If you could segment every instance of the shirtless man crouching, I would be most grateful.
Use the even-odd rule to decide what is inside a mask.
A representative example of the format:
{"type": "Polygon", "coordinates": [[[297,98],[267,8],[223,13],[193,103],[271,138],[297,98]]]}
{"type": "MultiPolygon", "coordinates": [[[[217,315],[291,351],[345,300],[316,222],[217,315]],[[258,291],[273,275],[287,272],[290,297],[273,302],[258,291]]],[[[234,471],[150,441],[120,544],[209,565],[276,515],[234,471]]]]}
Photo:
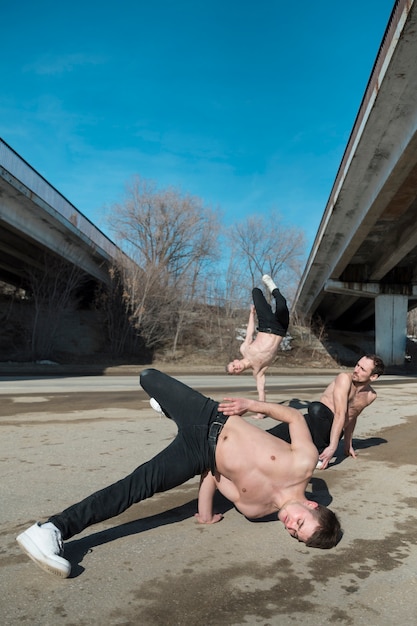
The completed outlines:
{"type": "MultiPolygon", "coordinates": [[[[326,469],[337,449],[340,439],[344,437],[344,452],[346,456],[357,456],[352,444],[353,433],[360,413],[376,399],[377,393],[371,385],[384,371],[384,364],[381,358],[374,354],[367,354],[359,359],[352,372],[342,372],[330,383],[321,396],[319,401],[310,402],[305,419],[310,431],[313,441],[317,448],[319,453],[318,469],[326,469]]],[[[269,433],[290,443],[291,439],[287,424],[283,423],[268,430],[269,433]]]]}

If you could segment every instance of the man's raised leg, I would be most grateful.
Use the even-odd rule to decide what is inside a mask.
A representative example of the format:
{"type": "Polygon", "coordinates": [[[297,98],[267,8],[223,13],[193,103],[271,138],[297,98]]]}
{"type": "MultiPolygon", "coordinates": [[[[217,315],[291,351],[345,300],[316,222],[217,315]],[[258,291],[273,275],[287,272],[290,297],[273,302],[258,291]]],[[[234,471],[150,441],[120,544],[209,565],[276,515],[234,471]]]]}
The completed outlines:
{"type": "Polygon", "coordinates": [[[208,425],[217,412],[218,403],[174,378],[166,374],[155,369],[150,368],[143,371],[140,376],[140,383],[142,387],[150,397],[155,399],[166,416],[174,420],[178,424],[188,424],[191,418],[193,423],[208,425]]]}

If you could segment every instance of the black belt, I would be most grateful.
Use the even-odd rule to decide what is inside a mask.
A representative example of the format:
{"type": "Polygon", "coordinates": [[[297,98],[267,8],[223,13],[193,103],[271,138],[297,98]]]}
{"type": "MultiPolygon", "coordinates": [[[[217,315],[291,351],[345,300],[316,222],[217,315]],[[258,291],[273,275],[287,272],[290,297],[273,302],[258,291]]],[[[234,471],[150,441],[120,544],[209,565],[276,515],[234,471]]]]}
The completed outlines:
{"type": "Polygon", "coordinates": [[[279,336],[285,337],[287,331],[283,329],[273,329],[269,327],[258,327],[256,331],[269,334],[273,334],[279,336]]]}
{"type": "Polygon", "coordinates": [[[221,413],[219,413],[211,423],[209,427],[208,438],[209,447],[211,452],[211,467],[210,465],[211,473],[214,475],[216,469],[215,462],[215,452],[218,438],[223,428],[229,417],[221,413]]]}

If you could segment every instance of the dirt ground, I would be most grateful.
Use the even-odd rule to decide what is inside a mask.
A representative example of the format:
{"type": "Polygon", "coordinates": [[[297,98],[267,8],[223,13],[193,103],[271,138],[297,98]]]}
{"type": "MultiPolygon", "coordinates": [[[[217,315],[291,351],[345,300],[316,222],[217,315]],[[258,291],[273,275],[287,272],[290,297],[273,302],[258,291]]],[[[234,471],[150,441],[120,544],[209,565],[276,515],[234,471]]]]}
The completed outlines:
{"type": "MultiPolygon", "coordinates": [[[[339,515],[345,532],[341,543],[331,551],[309,549],[290,538],[277,521],[249,522],[221,497],[216,500],[217,510],[226,516],[220,524],[205,527],[195,523],[198,476],[181,487],[133,506],[120,516],[97,525],[66,542],[65,555],[74,565],[70,579],[59,580],[37,568],[19,549],[14,537],[35,520],[41,520],[127,473],[168,444],[176,432],[172,423],[154,413],[137,381],[138,370],[125,370],[117,375],[72,377],[50,376],[45,380],[33,375],[0,378],[0,461],[2,466],[0,521],[0,621],[6,625],[96,625],[187,626],[201,623],[210,626],[260,625],[264,626],[334,624],[383,626],[414,623],[417,607],[417,421],[417,379],[411,376],[383,376],[376,384],[378,399],[360,418],[353,443],[359,454],[357,461],[337,456],[330,470],[314,472],[307,496],[334,509],[339,515]]],[[[338,370],[304,369],[269,374],[267,392],[272,401],[288,403],[302,409],[308,401],[316,398],[338,370]]],[[[220,399],[231,377],[207,373],[197,384],[205,395],[220,399]]],[[[234,377],[233,395],[256,394],[251,376],[234,377]]],[[[172,373],[193,386],[197,372],[172,373]]],[[[259,427],[270,428],[272,420],[262,420],[259,427]]]]}

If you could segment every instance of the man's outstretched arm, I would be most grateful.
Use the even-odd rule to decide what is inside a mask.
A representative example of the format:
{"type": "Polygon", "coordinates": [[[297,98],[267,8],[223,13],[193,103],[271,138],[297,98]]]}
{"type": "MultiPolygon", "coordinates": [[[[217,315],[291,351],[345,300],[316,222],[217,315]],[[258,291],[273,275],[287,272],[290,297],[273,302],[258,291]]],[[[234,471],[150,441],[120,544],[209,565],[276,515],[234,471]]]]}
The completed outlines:
{"type": "Polygon", "coordinates": [[[349,375],[345,373],[341,373],[336,377],[333,391],[334,413],[334,417],[330,434],[330,441],[328,445],[318,457],[322,461],[322,465],[321,469],[325,469],[328,465],[335,453],[340,440],[347,415],[349,393],[351,385],[351,379],[349,375]]]}
{"type": "Polygon", "coordinates": [[[217,487],[213,476],[208,470],[201,475],[198,499],[198,513],[194,514],[197,521],[202,524],[212,524],[220,521],[224,518],[222,514],[213,514],[213,500],[217,487]]]}
{"type": "MultiPolygon", "coordinates": [[[[263,367],[257,370],[255,368],[253,371],[253,375],[255,379],[257,388],[258,395],[258,399],[261,403],[266,401],[265,385],[266,380],[265,377],[267,367],[263,367]]],[[[252,416],[256,419],[263,419],[266,415],[258,412],[252,416]]]]}
{"type": "Polygon", "coordinates": [[[249,411],[266,415],[278,421],[288,423],[291,440],[291,446],[293,450],[309,448],[318,455],[317,450],[313,443],[309,429],[303,415],[297,410],[291,407],[275,403],[261,402],[256,400],[241,398],[224,398],[218,407],[219,411],[227,415],[242,415],[249,411]]]}
{"type": "Polygon", "coordinates": [[[248,322],[246,332],[245,338],[241,346],[240,351],[244,357],[245,355],[245,348],[250,345],[253,341],[256,327],[255,323],[255,319],[256,311],[254,305],[251,305],[248,322]]]}
{"type": "Polygon", "coordinates": [[[352,444],[354,430],[356,426],[358,416],[360,415],[363,409],[370,405],[376,398],[376,393],[372,390],[366,394],[366,400],[349,407],[348,410],[348,422],[345,424],[343,436],[344,442],[344,452],[345,456],[351,456],[356,459],[357,455],[352,444]]]}
{"type": "Polygon", "coordinates": [[[254,370],[253,374],[255,378],[257,387],[258,395],[258,400],[262,402],[265,402],[266,398],[265,393],[265,373],[267,368],[265,367],[264,367],[256,371],[254,370]]]}
{"type": "Polygon", "coordinates": [[[347,425],[344,430],[344,437],[343,435],[344,443],[344,452],[345,456],[351,456],[356,459],[357,456],[352,444],[353,434],[357,421],[357,417],[355,417],[350,419],[347,425]]]}

